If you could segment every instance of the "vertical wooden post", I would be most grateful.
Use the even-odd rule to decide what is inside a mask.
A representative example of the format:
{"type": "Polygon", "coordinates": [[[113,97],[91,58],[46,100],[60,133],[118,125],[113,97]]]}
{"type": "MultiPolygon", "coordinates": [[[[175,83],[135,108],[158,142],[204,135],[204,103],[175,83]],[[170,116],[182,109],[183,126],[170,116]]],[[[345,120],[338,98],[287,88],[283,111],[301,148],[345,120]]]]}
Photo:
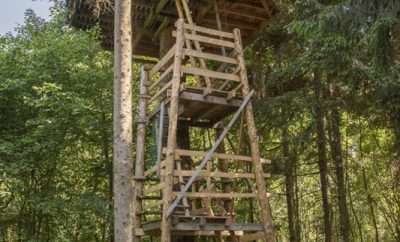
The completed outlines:
{"type": "Polygon", "coordinates": [[[161,165],[162,155],[164,132],[164,128],[165,110],[165,104],[163,100],[160,105],[159,124],[158,123],[159,128],[158,129],[157,146],[157,176],[160,176],[161,172],[161,165]]]}
{"type": "Polygon", "coordinates": [[[146,115],[147,107],[147,102],[148,98],[147,93],[147,89],[149,82],[149,71],[146,65],[141,68],[140,92],[139,107],[138,123],[137,132],[136,155],[135,171],[134,202],[134,234],[135,237],[134,242],[139,242],[141,237],[137,232],[141,226],[141,219],[142,205],[141,196],[143,195],[144,167],[145,145],[146,129],[147,113],[146,115]]]}
{"type": "MultiPolygon", "coordinates": [[[[272,221],[272,215],[268,197],[267,198],[266,184],[264,176],[263,168],[261,162],[260,150],[259,149],[257,132],[255,123],[254,116],[253,108],[251,102],[247,105],[245,114],[248,127],[248,133],[250,142],[252,159],[255,172],[257,190],[257,194],[261,210],[262,219],[264,227],[265,237],[266,241],[271,242],[275,241],[273,224],[272,221]]],[[[240,71],[240,76],[243,86],[243,95],[246,96],[250,93],[250,89],[245,64],[242,42],[241,34],[239,29],[234,29],[235,43],[235,49],[237,53],[237,58],[239,63],[240,71]]]]}
{"type": "Polygon", "coordinates": [[[172,80],[172,88],[170,105],[169,110],[169,124],[167,148],[165,173],[163,178],[164,182],[163,196],[164,200],[163,207],[163,211],[161,227],[161,242],[171,242],[171,222],[168,216],[168,210],[173,198],[172,194],[173,190],[173,175],[175,156],[177,128],[178,122],[179,91],[180,90],[181,74],[181,70],[184,40],[184,23],[183,19],[179,19],[176,25],[177,29],[176,46],[174,64],[174,68],[172,80]]]}
{"type": "Polygon", "coordinates": [[[133,198],[131,182],[133,177],[132,146],[132,88],[131,84],[132,78],[132,29],[131,0],[115,0],[115,27],[114,86],[114,97],[113,124],[114,128],[113,147],[113,177],[114,209],[114,227],[115,241],[128,242],[133,241],[133,221],[132,206],[133,198]]]}

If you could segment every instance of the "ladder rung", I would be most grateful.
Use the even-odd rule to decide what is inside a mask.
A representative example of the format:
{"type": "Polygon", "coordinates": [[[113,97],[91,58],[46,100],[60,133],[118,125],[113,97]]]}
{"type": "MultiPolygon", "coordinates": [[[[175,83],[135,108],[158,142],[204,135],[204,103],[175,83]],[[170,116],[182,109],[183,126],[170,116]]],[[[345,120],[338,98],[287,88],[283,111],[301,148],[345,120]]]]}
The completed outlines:
{"type": "Polygon", "coordinates": [[[228,32],[226,32],[209,28],[204,27],[196,25],[186,24],[184,24],[184,28],[187,29],[193,30],[199,32],[200,32],[211,35],[215,35],[215,36],[227,38],[234,39],[234,35],[232,33],[228,32]]]}
{"type": "Polygon", "coordinates": [[[222,62],[230,64],[238,64],[238,61],[234,58],[224,56],[213,54],[203,52],[190,49],[184,49],[184,55],[200,58],[222,62]]]}
{"type": "MultiPolygon", "coordinates": [[[[209,44],[210,45],[226,47],[234,49],[235,48],[235,44],[233,42],[209,37],[202,36],[194,34],[189,34],[185,33],[185,38],[189,40],[197,41],[209,44]]],[[[176,31],[174,31],[173,34],[174,37],[176,37],[176,31]]]]}

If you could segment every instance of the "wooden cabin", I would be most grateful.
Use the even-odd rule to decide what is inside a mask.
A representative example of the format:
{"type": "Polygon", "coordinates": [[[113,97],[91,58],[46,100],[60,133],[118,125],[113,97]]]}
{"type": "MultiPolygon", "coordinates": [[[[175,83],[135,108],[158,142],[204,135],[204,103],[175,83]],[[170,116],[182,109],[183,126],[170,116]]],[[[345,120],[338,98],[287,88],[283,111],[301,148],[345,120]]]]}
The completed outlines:
{"type": "MultiPolygon", "coordinates": [[[[256,37],[258,32],[267,26],[271,19],[278,11],[275,3],[271,0],[217,0],[215,5],[215,0],[192,0],[190,3],[194,22],[198,25],[206,27],[214,28],[229,32],[232,32],[234,28],[240,28],[245,45],[256,37]]],[[[173,25],[178,18],[174,0],[135,0],[134,11],[135,18],[134,21],[134,54],[152,57],[159,57],[161,52],[171,46],[161,46],[169,44],[159,40],[165,35],[170,35],[173,25]]],[[[66,0],[70,11],[70,21],[72,26],[85,29],[92,27],[99,23],[103,36],[103,46],[107,49],[113,49],[113,27],[114,23],[113,6],[113,0],[66,0]]]]}
{"type": "MultiPolygon", "coordinates": [[[[139,115],[134,184],[136,205],[134,217],[136,226],[135,235],[139,240],[146,236],[160,236],[162,242],[195,241],[195,237],[212,237],[220,241],[273,241],[274,230],[266,183],[269,177],[268,168],[269,160],[261,158],[251,98],[254,92],[249,85],[243,49],[269,22],[278,9],[271,0],[170,0],[136,0],[134,4],[134,54],[160,59],[155,65],[142,67],[141,73],[139,115]],[[228,133],[232,134],[232,127],[240,122],[239,141],[247,133],[251,152],[244,155],[239,143],[237,149],[226,150],[228,133]],[[258,218],[252,221],[245,216],[237,217],[237,209],[242,208],[258,200],[258,208],[251,208],[258,218]],[[145,133],[154,129],[153,141],[149,141],[145,133]],[[198,142],[198,136],[206,138],[208,132],[208,141],[198,142]],[[145,151],[155,150],[152,155],[145,156],[145,151]]],[[[103,45],[110,50],[113,46],[113,2],[109,0],[68,0],[72,25],[81,28],[90,28],[98,23],[103,31],[103,45]]]]}

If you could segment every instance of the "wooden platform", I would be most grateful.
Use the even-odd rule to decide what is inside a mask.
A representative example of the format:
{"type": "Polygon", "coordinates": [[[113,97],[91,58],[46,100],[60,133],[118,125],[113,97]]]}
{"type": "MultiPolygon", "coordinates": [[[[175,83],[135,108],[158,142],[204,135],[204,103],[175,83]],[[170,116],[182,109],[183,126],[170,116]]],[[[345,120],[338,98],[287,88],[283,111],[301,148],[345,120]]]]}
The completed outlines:
{"type": "Polygon", "coordinates": [[[193,124],[200,123],[205,121],[212,125],[226,117],[234,113],[240,106],[242,99],[240,98],[236,98],[229,100],[225,97],[223,92],[214,92],[206,96],[201,93],[201,90],[192,89],[185,89],[180,95],[180,116],[181,118],[190,120],[193,124]]]}
{"type": "MultiPolygon", "coordinates": [[[[238,97],[230,99],[227,99],[228,92],[214,91],[208,95],[203,95],[203,89],[197,88],[186,88],[180,92],[179,101],[180,99],[179,118],[181,122],[186,122],[195,127],[210,127],[235,112],[240,106],[242,102],[242,98],[238,97]]],[[[149,116],[151,120],[156,114],[160,112],[160,106],[149,116]]],[[[170,102],[170,96],[169,93],[164,101],[168,109],[170,102]]]]}
{"type": "MultiPolygon", "coordinates": [[[[262,232],[263,230],[263,224],[248,224],[234,223],[230,224],[218,223],[208,223],[202,224],[199,222],[195,221],[193,222],[182,222],[172,225],[172,230],[175,235],[194,235],[192,236],[199,235],[200,231],[208,233],[211,236],[218,232],[228,231],[237,232],[245,234],[251,233],[262,232]]],[[[154,235],[159,235],[161,231],[160,229],[161,225],[161,222],[152,222],[143,225],[143,229],[145,234],[154,235]]]]}

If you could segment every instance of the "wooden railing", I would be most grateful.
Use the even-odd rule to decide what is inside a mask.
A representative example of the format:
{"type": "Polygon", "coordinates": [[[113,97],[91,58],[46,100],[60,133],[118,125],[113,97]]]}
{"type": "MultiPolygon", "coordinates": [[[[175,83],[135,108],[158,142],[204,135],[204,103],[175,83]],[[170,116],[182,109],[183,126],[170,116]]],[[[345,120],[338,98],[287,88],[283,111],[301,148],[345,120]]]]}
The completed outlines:
{"type": "MultiPolygon", "coordinates": [[[[235,54],[236,42],[234,33],[226,32],[190,24],[184,24],[184,32],[183,36],[185,41],[184,47],[181,51],[183,60],[183,65],[181,68],[181,74],[184,80],[182,80],[182,88],[187,87],[207,89],[206,93],[208,94],[214,91],[221,93],[225,93],[231,98],[235,96],[242,84],[239,73],[240,71],[238,59],[235,54]],[[232,53],[226,56],[215,53],[222,47],[232,53]],[[201,45],[200,49],[193,47],[194,43],[201,45]],[[211,61],[214,65],[201,65],[201,63],[208,63],[211,61]],[[196,80],[191,82],[188,80],[196,80]]],[[[149,75],[151,80],[149,90],[150,99],[149,106],[158,106],[154,104],[166,97],[167,92],[172,86],[172,74],[174,70],[174,57],[176,53],[176,45],[174,45],[154,67],[150,70],[149,75]]],[[[173,36],[177,35],[175,30],[173,36]]]]}
{"type": "Polygon", "coordinates": [[[176,46],[174,45],[154,67],[150,70],[149,74],[150,78],[150,83],[149,90],[150,98],[149,105],[151,106],[156,100],[160,99],[160,97],[164,95],[169,88],[171,88],[172,84],[170,76],[172,76],[173,68],[174,62],[173,64],[174,55],[176,50],[176,46]]]}

